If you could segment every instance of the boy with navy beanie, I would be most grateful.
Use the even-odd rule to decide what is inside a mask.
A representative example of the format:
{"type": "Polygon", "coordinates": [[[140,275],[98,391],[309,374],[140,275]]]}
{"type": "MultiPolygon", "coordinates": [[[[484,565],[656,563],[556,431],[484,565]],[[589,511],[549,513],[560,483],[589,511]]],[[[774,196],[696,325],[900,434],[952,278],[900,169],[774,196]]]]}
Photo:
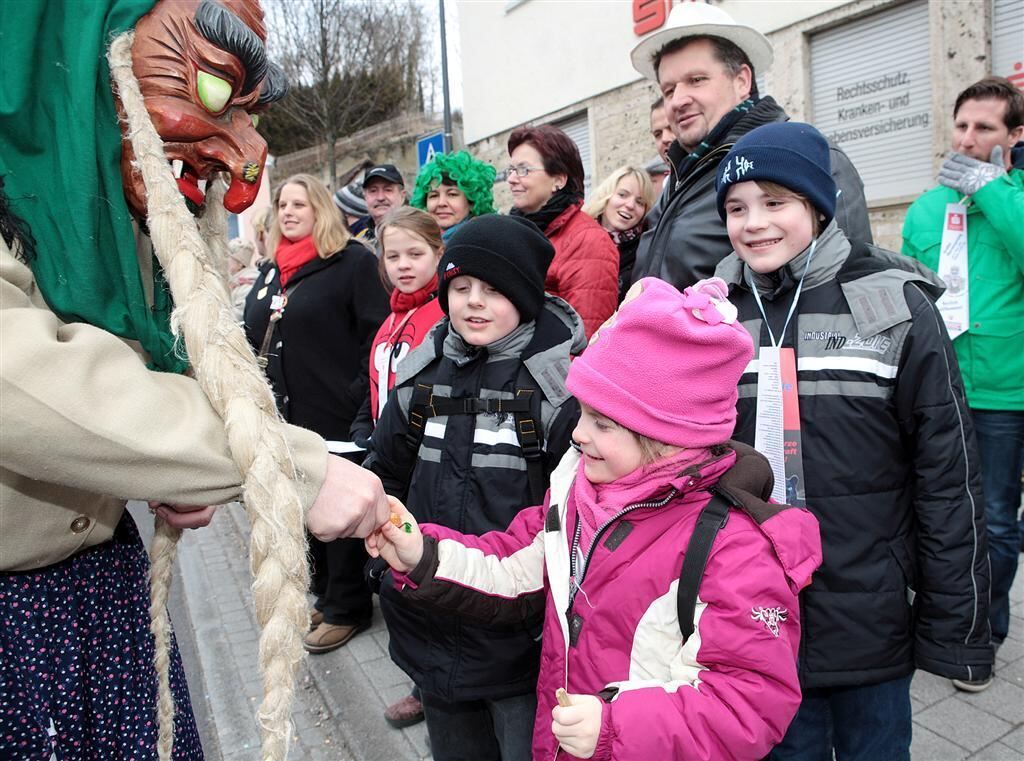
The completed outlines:
{"type": "MultiPolygon", "coordinates": [[[[542,502],[549,475],[568,447],[580,408],[564,386],[571,358],[586,346],[582,321],[567,303],[544,293],[544,279],[555,249],[532,221],[510,216],[486,215],[468,220],[450,237],[439,265],[438,299],[445,315],[427,338],[400,364],[396,383],[373,436],[374,450],[365,464],[381,477],[387,492],[400,498],[419,521],[438,523],[472,535],[506,529],[520,509],[542,502]]],[[[405,603],[389,574],[381,578],[381,608],[389,628],[391,657],[420,687],[434,759],[500,758],[504,761],[528,761],[535,715],[541,617],[532,631],[519,627],[480,627],[454,615],[438,615],[405,603]]]]}
{"type": "Polygon", "coordinates": [[[799,653],[803,702],[783,741],[769,756],[777,761],[838,756],[854,761],[909,759],[911,732],[910,680],[916,667],[951,679],[989,679],[993,660],[987,614],[989,581],[978,462],[963,387],[954,352],[934,302],[944,290],[941,281],[901,256],[845,238],[833,219],[836,195],[826,139],[811,125],[790,122],[762,126],[739,139],[717,171],[717,204],[735,251],[716,268],[759,350],[740,381],[735,438],[759,448],[773,463],[779,500],[808,507],[820,521],[824,563],[801,596],[803,639],[799,653]]]}

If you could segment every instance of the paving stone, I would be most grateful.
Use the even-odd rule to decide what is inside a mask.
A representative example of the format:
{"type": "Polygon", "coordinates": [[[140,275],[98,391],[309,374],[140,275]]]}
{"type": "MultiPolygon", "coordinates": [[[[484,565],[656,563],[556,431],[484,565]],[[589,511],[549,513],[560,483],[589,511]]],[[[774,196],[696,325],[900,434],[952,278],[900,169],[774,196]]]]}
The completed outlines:
{"type": "Polygon", "coordinates": [[[1019,687],[1024,687],[1024,659],[1019,659],[1003,667],[998,670],[998,677],[1019,687]]]}
{"type": "Polygon", "coordinates": [[[399,687],[408,690],[411,685],[411,681],[407,675],[391,661],[390,657],[384,657],[362,664],[362,669],[367,679],[372,681],[377,686],[378,690],[399,687]]]}
{"type": "Polygon", "coordinates": [[[915,722],[952,742],[973,752],[999,739],[1013,729],[1013,725],[953,696],[934,705],[915,716],[915,722]]]}
{"type": "Polygon", "coordinates": [[[1021,752],[1010,747],[1001,742],[996,742],[969,756],[968,761],[1021,761],[1021,752]]]}
{"type": "Polygon", "coordinates": [[[386,655],[387,651],[382,649],[378,643],[369,632],[364,632],[357,635],[345,645],[344,649],[348,651],[358,663],[364,663],[377,660],[386,655]]]}
{"type": "Polygon", "coordinates": [[[1001,676],[997,676],[993,681],[992,686],[980,693],[958,693],[956,698],[974,707],[999,717],[1011,724],[1018,724],[1024,721],[1024,689],[1006,680],[1001,676]]]}
{"type": "Polygon", "coordinates": [[[915,725],[913,732],[911,751],[911,758],[915,761],[961,761],[969,756],[969,752],[944,738],[923,727],[915,725]]]}
{"type": "Polygon", "coordinates": [[[926,706],[932,705],[955,694],[956,690],[952,685],[950,680],[919,670],[914,675],[911,685],[911,696],[926,706]]]}
{"type": "Polygon", "coordinates": [[[1018,727],[1016,730],[1001,738],[1001,742],[1014,749],[1020,753],[1020,758],[1024,758],[1024,727],[1018,727]]]}

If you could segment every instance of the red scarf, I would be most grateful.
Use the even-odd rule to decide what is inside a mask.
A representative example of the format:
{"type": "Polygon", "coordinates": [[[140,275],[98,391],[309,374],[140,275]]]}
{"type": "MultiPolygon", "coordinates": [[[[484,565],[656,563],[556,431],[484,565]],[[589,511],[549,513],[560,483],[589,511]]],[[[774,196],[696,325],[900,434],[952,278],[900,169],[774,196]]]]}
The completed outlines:
{"type": "Polygon", "coordinates": [[[396,288],[391,292],[390,301],[391,309],[393,313],[402,313],[407,312],[420,306],[430,299],[438,290],[438,275],[435,273],[431,280],[420,289],[412,293],[405,293],[396,288]]]}
{"type": "Polygon", "coordinates": [[[275,261],[280,271],[280,283],[283,290],[292,276],[303,266],[318,256],[317,250],[312,236],[308,236],[293,243],[282,236],[275,251],[275,261]]]}

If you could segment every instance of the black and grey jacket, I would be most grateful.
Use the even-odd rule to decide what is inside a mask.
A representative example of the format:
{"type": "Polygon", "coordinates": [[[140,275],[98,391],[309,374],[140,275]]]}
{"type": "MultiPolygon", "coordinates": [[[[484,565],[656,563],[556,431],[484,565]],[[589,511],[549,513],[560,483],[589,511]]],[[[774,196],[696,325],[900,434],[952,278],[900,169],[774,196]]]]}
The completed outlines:
{"type": "MultiPolygon", "coordinates": [[[[904,676],[917,667],[949,678],[978,679],[989,675],[993,659],[988,622],[989,575],[978,459],[960,373],[951,343],[933,302],[943,290],[939,280],[903,256],[847,240],[833,221],[818,240],[795,313],[781,345],[795,348],[807,506],[820,521],[824,563],[801,598],[803,634],[800,651],[801,679],[806,688],[873,684],[904,676]]],[[[776,337],[783,325],[808,258],[807,250],[771,276],[753,276],[776,337]]],[[[756,346],[770,345],[766,326],[752,294],[743,263],[732,253],[715,272],[731,285],[731,297],[756,346]]],[[[754,444],[759,366],[755,357],[740,380],[736,440],[754,444]]]]}
{"type": "MultiPolygon", "coordinates": [[[[511,413],[456,414],[428,418],[418,452],[408,448],[409,416],[416,384],[432,385],[434,395],[452,398],[514,399],[516,390],[527,388],[536,391],[543,441],[545,471],[549,475],[567,449],[580,409],[564,386],[571,356],[586,346],[581,319],[563,300],[549,296],[537,321],[523,324],[504,339],[479,350],[464,343],[445,317],[430,336],[402,362],[394,388],[373,436],[373,450],[365,465],[380,476],[388,492],[402,498],[418,521],[441,524],[471,535],[506,529],[516,514],[532,503],[525,462],[511,413]]],[[[389,627],[391,657],[423,690],[449,701],[505,697],[533,692],[536,684],[539,650],[540,618],[534,627],[469,625],[456,615],[439,615],[409,605],[393,587],[389,573],[383,580],[380,605],[389,627]]]]}
{"type": "MultiPolygon", "coordinates": [[[[764,97],[734,125],[719,145],[712,148],[685,177],[678,176],[677,169],[688,153],[676,142],[671,145],[669,155],[672,172],[663,192],[647,217],[648,229],[641,238],[632,275],[632,283],[646,276],[659,277],[681,290],[713,274],[717,265],[732,249],[724,224],[717,213],[715,179],[717,167],[740,137],[765,124],[788,121],[789,115],[770,97],[764,97]]],[[[862,180],[851,161],[840,148],[830,144],[832,175],[841,193],[837,201],[835,217],[850,240],[872,243],[872,238],[862,180]]]]}

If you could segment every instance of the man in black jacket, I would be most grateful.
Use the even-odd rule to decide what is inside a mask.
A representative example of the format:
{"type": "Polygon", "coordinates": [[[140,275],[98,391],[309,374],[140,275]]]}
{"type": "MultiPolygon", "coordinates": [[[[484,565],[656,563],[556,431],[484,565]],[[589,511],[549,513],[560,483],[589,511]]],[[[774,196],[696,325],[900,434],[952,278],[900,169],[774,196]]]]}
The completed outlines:
{"type": "MultiPolygon", "coordinates": [[[[648,216],[648,231],[642,236],[633,273],[634,282],[646,276],[659,277],[682,289],[712,275],[718,262],[733,250],[716,210],[714,181],[716,168],[738,138],[762,124],[789,120],[787,113],[770,97],[758,97],[754,74],[769,68],[773,58],[771,43],[755,29],[738,24],[718,7],[702,3],[681,3],[674,8],[665,27],[642,40],[630,55],[635,69],[659,85],[677,141],[669,148],[669,161],[672,171],[665,190],[648,216]]],[[[862,181],[845,153],[831,145],[832,174],[840,191],[835,218],[847,237],[870,244],[872,239],[862,181]]]]}

